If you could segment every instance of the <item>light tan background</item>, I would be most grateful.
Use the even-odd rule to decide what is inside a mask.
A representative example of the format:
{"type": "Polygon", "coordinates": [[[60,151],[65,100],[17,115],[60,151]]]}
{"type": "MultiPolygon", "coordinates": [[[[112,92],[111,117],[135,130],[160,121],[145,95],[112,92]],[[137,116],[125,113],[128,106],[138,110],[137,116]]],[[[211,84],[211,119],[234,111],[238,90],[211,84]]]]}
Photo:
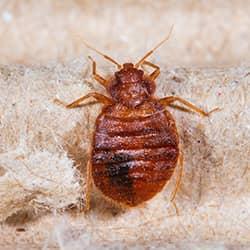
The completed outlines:
{"type": "Polygon", "coordinates": [[[80,35],[92,44],[121,61],[137,58],[167,34],[172,24],[174,24],[174,32],[169,42],[160,51],[156,53],[155,58],[159,58],[162,63],[173,66],[196,66],[237,65],[245,62],[249,62],[250,52],[249,44],[250,36],[249,28],[250,24],[250,1],[233,0],[229,1],[218,0],[212,1],[179,0],[157,1],[138,1],[126,0],[122,1],[104,0],[86,1],[88,0],[62,1],[51,1],[47,0],[39,1],[12,1],[0,1],[0,39],[1,43],[0,50],[0,63],[16,62],[21,63],[45,63],[49,60],[58,60],[62,61],[73,58],[88,52],[76,35],[80,35]]]}

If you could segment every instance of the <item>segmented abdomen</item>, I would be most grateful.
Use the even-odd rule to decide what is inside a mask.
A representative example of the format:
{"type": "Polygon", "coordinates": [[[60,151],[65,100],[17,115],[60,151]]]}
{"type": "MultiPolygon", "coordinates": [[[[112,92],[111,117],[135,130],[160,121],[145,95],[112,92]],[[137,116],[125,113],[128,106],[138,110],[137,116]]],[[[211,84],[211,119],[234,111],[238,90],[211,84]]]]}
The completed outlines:
{"type": "Polygon", "coordinates": [[[162,189],[165,184],[170,178],[173,172],[177,162],[179,152],[178,145],[178,135],[176,130],[175,123],[170,113],[166,111],[157,103],[148,103],[146,108],[149,114],[145,115],[145,106],[139,110],[121,111],[119,105],[110,106],[104,109],[96,121],[96,129],[93,142],[92,161],[92,174],[95,185],[105,196],[117,202],[130,206],[135,206],[151,198],[162,189]]]}

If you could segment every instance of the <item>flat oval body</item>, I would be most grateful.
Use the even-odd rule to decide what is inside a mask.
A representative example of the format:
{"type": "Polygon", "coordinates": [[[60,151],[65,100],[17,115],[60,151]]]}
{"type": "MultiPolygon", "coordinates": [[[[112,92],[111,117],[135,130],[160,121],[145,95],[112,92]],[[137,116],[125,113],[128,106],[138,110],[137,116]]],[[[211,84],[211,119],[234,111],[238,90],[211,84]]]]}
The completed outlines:
{"type": "Polygon", "coordinates": [[[156,100],[152,99],[136,108],[128,108],[119,104],[116,104],[104,107],[101,114],[97,118],[92,150],[92,175],[95,185],[102,193],[106,197],[117,203],[131,207],[135,206],[148,200],[161,191],[165,184],[171,177],[178,160],[179,150],[179,140],[174,119],[168,111],[164,110],[164,107],[156,100]]]}

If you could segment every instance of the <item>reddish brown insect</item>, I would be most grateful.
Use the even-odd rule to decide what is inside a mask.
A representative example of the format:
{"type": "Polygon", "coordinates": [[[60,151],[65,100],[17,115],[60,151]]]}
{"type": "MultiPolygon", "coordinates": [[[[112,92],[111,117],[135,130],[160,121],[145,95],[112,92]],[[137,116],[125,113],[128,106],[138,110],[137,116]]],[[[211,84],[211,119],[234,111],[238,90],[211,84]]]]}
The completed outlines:
{"type": "Polygon", "coordinates": [[[91,58],[93,65],[93,75],[96,80],[105,87],[110,97],[94,92],[84,96],[73,102],[65,106],[68,108],[73,108],[80,107],[86,99],[92,97],[104,105],[101,113],[96,119],[94,136],[93,136],[91,160],[88,164],[87,173],[86,209],[89,209],[89,198],[92,179],[97,188],[105,197],[114,202],[124,206],[133,207],[138,205],[150,199],[158,193],[170,179],[179,159],[180,169],[175,188],[172,194],[171,201],[175,197],[181,178],[183,161],[179,146],[179,138],[174,119],[170,113],[166,110],[166,106],[171,105],[173,102],[178,101],[189,108],[204,116],[208,116],[210,112],[207,113],[179,97],[171,96],[159,99],[154,96],[156,86],[154,81],[158,76],[160,72],[160,68],[152,63],[145,60],[150,55],[164,42],[169,38],[166,38],[150,51],[136,64],[128,63],[121,65],[108,56],[87,45],[103,56],[108,60],[117,65],[119,70],[110,78],[105,79],[96,73],[96,62],[91,58]],[[155,70],[151,74],[147,75],[139,67],[144,64],[151,67],[155,70]]]}

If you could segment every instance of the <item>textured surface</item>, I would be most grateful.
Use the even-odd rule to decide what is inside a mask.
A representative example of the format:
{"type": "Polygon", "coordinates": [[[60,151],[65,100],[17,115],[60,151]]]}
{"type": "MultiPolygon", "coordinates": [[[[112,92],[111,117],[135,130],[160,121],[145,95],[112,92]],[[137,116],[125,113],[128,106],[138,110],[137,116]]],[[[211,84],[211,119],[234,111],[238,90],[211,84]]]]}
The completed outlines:
{"type": "Polygon", "coordinates": [[[169,201],[169,195],[173,188],[175,177],[165,189],[149,202],[138,208],[125,211],[121,211],[103,200],[95,190],[92,196],[92,209],[87,217],[82,214],[75,216],[66,213],[59,215],[60,206],[75,203],[74,199],[82,195],[72,179],[72,159],[83,174],[82,183],[84,183],[85,169],[91,133],[95,119],[100,111],[100,106],[94,105],[74,110],[68,110],[53,103],[55,97],[70,102],[85,93],[95,90],[104,93],[103,89],[96,84],[92,85],[83,80],[90,78],[83,60],[76,60],[68,64],[37,68],[11,67],[0,67],[1,103],[1,150],[0,159],[1,165],[0,188],[1,193],[0,210],[2,219],[18,211],[17,215],[11,217],[1,227],[1,244],[5,246],[27,248],[27,244],[31,246],[59,246],[65,249],[88,247],[102,247],[126,245],[135,246],[163,246],[168,242],[169,246],[178,248],[189,245],[215,247],[240,246],[249,244],[250,173],[249,168],[250,141],[249,126],[249,93],[250,69],[246,67],[223,70],[162,69],[162,74],[158,80],[157,97],[172,94],[180,96],[207,110],[217,107],[222,109],[206,119],[192,113],[169,110],[175,116],[183,147],[185,165],[181,188],[176,199],[180,217],[175,216],[175,211],[169,201]],[[60,183],[60,198],[57,202],[58,194],[53,182],[60,183]],[[44,208],[52,210],[54,215],[44,215],[44,208]],[[56,157],[61,158],[61,163],[57,166],[56,157]],[[15,231],[24,228],[25,232],[15,231]],[[45,151],[48,156],[44,161],[45,151]],[[22,152],[18,151],[21,146],[22,152]]]}
{"type": "MultiPolygon", "coordinates": [[[[250,110],[249,25],[250,2],[243,0],[220,1],[169,0],[155,1],[108,0],[92,1],[83,0],[67,1],[45,1],[3,0],[0,4],[0,62],[9,65],[15,63],[45,65],[36,67],[14,66],[0,66],[0,220],[8,218],[0,227],[0,249],[58,248],[65,249],[105,249],[132,247],[139,249],[149,248],[190,249],[250,249],[250,243],[250,183],[250,144],[250,110]],[[163,72],[157,82],[157,96],[178,95],[207,110],[218,106],[223,109],[208,118],[202,118],[192,113],[185,113],[170,109],[176,120],[184,153],[184,174],[176,202],[181,216],[175,216],[175,211],[169,201],[175,178],[150,202],[136,209],[121,211],[103,200],[95,190],[92,197],[92,209],[88,217],[77,213],[85,182],[85,170],[93,125],[101,107],[95,104],[78,110],[67,110],[52,103],[55,96],[69,102],[91,91],[105,92],[98,84],[89,84],[90,77],[88,63],[83,59],[91,53],[96,60],[101,58],[86,49],[77,35],[82,36],[94,46],[115,58],[118,62],[135,61],[167,34],[172,23],[175,27],[170,40],[150,58],[161,67],[163,72]],[[196,69],[208,65],[210,69],[196,69]],[[62,212],[70,207],[77,209],[62,212]],[[47,62],[54,59],[54,65],[47,62]]],[[[98,68],[102,75],[114,71],[113,67],[106,67],[98,62],[98,68]]]]}

